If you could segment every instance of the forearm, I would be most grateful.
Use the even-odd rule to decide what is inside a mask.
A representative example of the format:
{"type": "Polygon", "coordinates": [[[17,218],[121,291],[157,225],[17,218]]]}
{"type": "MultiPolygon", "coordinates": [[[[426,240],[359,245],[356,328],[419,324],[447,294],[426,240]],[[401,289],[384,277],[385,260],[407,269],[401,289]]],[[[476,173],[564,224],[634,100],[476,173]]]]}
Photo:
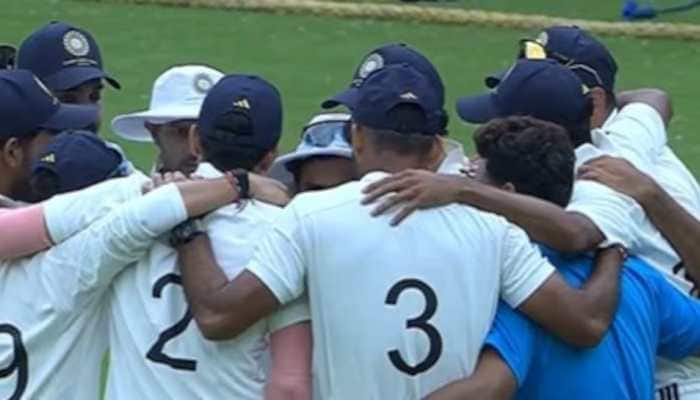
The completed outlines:
{"type": "Polygon", "coordinates": [[[544,244],[558,251],[572,253],[594,250],[604,239],[601,233],[588,221],[582,216],[569,212],[554,204],[532,197],[508,192],[485,185],[468,184],[459,191],[457,198],[460,203],[472,205],[486,211],[502,215],[515,224],[524,229],[533,240],[544,244]]]}
{"type": "Polygon", "coordinates": [[[510,399],[515,395],[517,388],[517,382],[512,372],[508,366],[492,348],[483,350],[475,371],[469,377],[453,382],[434,392],[428,396],[423,400],[505,400],[510,399]]]}
{"type": "Polygon", "coordinates": [[[649,89],[642,89],[626,91],[617,93],[616,98],[619,108],[623,108],[628,105],[634,103],[643,103],[648,105],[655,109],[661,116],[667,127],[673,116],[673,108],[670,98],[667,93],[659,89],[647,88],[649,89]]]}
{"type": "Polygon", "coordinates": [[[654,189],[638,199],[651,221],[668,241],[680,256],[688,272],[693,279],[700,282],[700,247],[698,243],[700,239],[700,222],[677,202],[664,190],[654,182],[650,180],[654,189]]]}
{"type": "Polygon", "coordinates": [[[307,400],[311,398],[311,363],[312,345],[310,324],[306,322],[295,324],[271,333],[270,338],[271,364],[270,373],[265,389],[265,400],[307,400]]]}
{"type": "Polygon", "coordinates": [[[25,207],[11,210],[0,210],[0,250],[0,259],[12,259],[26,256],[45,249],[51,246],[51,242],[48,236],[44,221],[43,207],[39,205],[25,207]]]}

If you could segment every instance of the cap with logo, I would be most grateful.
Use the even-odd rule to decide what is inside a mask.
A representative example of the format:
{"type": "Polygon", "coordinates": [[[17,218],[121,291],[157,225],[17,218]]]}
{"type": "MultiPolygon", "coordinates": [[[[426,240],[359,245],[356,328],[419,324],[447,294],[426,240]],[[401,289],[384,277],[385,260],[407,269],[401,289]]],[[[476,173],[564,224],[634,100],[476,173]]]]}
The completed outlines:
{"type": "Polygon", "coordinates": [[[386,67],[371,74],[359,89],[357,98],[352,107],[352,120],[357,123],[374,129],[387,130],[407,134],[440,135],[444,112],[440,98],[440,93],[424,75],[407,64],[399,64],[386,67]],[[415,105],[405,113],[398,113],[400,105],[415,105]]]}
{"type": "MultiPolygon", "coordinates": [[[[522,40],[519,58],[537,59],[548,58],[555,60],[575,72],[588,87],[601,87],[609,92],[614,93],[616,75],[618,68],[616,61],[606,46],[585,30],[575,26],[555,26],[547,29],[538,35],[536,39],[528,39],[522,40]]],[[[503,73],[486,77],[486,85],[492,88],[499,84],[503,73]]]]}
{"type": "Polygon", "coordinates": [[[39,156],[32,166],[32,174],[36,175],[47,170],[58,178],[57,194],[82,189],[108,179],[128,175],[128,168],[122,155],[117,151],[109,146],[101,139],[92,133],[80,131],[67,131],[57,135],[54,139],[39,156]]]}
{"type": "Polygon", "coordinates": [[[62,22],[54,21],[34,32],[21,43],[17,57],[17,67],[30,70],[35,74],[53,91],[60,91],[74,88],[86,82],[97,79],[104,79],[112,86],[118,89],[122,86],[104,70],[100,50],[94,38],[89,32],[62,22]]]}
{"type": "Polygon", "coordinates": [[[473,123],[485,123],[493,119],[517,115],[524,115],[564,125],[581,122],[589,108],[587,97],[588,89],[574,72],[553,60],[533,60],[523,59],[517,61],[505,75],[501,83],[492,91],[486,94],[462,98],[457,101],[457,112],[463,120],[473,123]]]}
{"type": "Polygon", "coordinates": [[[387,44],[373,50],[366,56],[358,67],[348,88],[322,103],[322,107],[327,109],[335,107],[342,104],[347,106],[355,102],[358,93],[358,89],[372,72],[376,71],[391,65],[406,64],[413,68],[424,75],[436,92],[440,100],[444,102],[445,91],[443,82],[435,66],[423,55],[415,49],[403,43],[387,44]]]}
{"type": "Polygon", "coordinates": [[[204,99],[200,112],[198,124],[200,136],[203,140],[222,146],[230,145],[261,150],[272,150],[277,144],[281,136],[282,128],[282,105],[280,93],[275,86],[258,76],[233,74],[224,77],[215,84],[204,99]]]}
{"type": "Polygon", "coordinates": [[[97,123],[99,119],[99,111],[97,107],[90,105],[70,105],[60,103],[43,84],[40,80],[28,70],[0,70],[0,138],[29,136],[41,130],[58,131],[69,129],[85,129],[97,123]]]}
{"type": "Polygon", "coordinates": [[[325,113],[314,116],[302,131],[301,140],[295,151],[281,156],[276,159],[269,171],[269,176],[281,182],[290,187],[294,184],[293,170],[303,161],[315,157],[338,157],[352,159],[352,148],[347,139],[351,115],[344,113],[325,113]]]}
{"type": "Polygon", "coordinates": [[[154,83],[148,110],[118,116],[112,120],[112,127],[115,133],[125,139],[144,142],[151,142],[152,138],[149,132],[145,127],[145,123],[163,124],[183,120],[197,120],[202,104],[207,93],[224,75],[220,71],[204,65],[182,65],[169,68],[158,77],[154,83]]]}

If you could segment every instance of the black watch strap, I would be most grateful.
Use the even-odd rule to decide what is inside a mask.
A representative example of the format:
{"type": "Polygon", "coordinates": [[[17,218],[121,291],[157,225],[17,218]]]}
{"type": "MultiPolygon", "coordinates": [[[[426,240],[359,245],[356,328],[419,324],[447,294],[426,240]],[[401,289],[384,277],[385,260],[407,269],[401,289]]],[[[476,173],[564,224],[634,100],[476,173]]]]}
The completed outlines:
{"type": "Polygon", "coordinates": [[[206,233],[202,221],[198,219],[190,219],[174,227],[170,233],[169,242],[172,247],[177,247],[188,243],[198,236],[206,233]]]}

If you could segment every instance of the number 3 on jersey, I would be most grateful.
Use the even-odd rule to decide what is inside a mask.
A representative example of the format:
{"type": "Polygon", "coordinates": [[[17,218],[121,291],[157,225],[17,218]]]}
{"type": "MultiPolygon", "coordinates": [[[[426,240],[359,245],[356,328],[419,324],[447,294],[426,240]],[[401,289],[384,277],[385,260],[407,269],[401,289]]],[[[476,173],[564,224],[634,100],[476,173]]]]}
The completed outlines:
{"type": "Polygon", "coordinates": [[[414,366],[409,365],[403,358],[397,348],[388,352],[388,356],[392,364],[399,370],[409,375],[414,376],[426,371],[435,365],[438,361],[442,353],[443,344],[441,335],[435,326],[430,323],[430,320],[434,315],[437,310],[438,303],[436,294],[430,286],[424,282],[416,279],[405,279],[398,282],[390,288],[384,304],[392,305],[396,305],[402,293],[408,289],[416,289],[422,294],[425,300],[425,307],[422,313],[418,317],[406,320],[406,329],[417,329],[422,331],[427,335],[430,344],[428,354],[425,359],[414,366]]]}
{"type": "MultiPolygon", "coordinates": [[[[188,305],[186,313],[181,319],[172,326],[160,333],[157,340],[148,351],[146,357],[153,362],[167,365],[174,369],[189,371],[196,371],[197,360],[173,358],[164,353],[164,348],[167,342],[173,339],[184,332],[192,319],[192,315],[188,305]]],[[[172,273],[163,276],[157,280],[153,287],[152,294],[154,298],[161,298],[162,292],[168,284],[182,285],[182,281],[180,276],[172,273]]]]}

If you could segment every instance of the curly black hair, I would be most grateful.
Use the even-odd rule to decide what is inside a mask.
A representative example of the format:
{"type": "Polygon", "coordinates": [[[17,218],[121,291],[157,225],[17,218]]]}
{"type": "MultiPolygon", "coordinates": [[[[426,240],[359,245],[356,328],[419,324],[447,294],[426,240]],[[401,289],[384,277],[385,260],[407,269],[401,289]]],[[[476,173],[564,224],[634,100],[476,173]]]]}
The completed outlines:
{"type": "Polygon", "coordinates": [[[491,179],[501,184],[510,183],[514,185],[517,192],[546,200],[564,207],[569,203],[572,192],[574,177],[575,152],[567,131],[559,125],[529,117],[518,116],[494,120],[478,129],[474,135],[474,141],[479,155],[486,160],[486,171],[491,179]]]}

